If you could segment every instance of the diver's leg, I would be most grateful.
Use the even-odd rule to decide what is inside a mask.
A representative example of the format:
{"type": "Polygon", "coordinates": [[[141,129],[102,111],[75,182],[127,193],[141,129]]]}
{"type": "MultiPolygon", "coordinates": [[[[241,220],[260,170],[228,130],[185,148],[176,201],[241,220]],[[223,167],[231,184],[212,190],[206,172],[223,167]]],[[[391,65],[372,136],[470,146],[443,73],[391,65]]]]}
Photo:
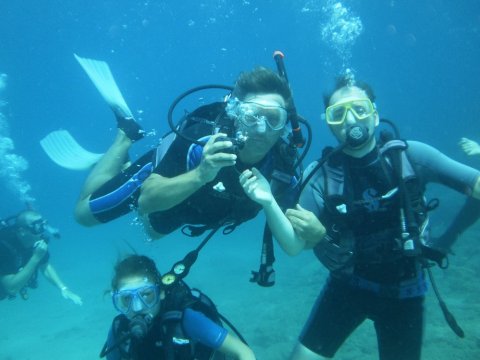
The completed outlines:
{"type": "Polygon", "coordinates": [[[385,299],[385,303],[384,307],[380,307],[380,313],[377,320],[374,322],[378,343],[380,360],[420,360],[424,326],[423,309],[424,297],[415,297],[404,299],[385,299]]]}
{"type": "Polygon", "coordinates": [[[122,130],[119,130],[113,143],[88,176],[86,180],[75,208],[75,217],[78,222],[85,226],[92,226],[100,223],[92,214],[89,204],[90,196],[105,183],[120,173],[125,166],[128,158],[128,151],[132,144],[132,140],[126,136],[122,130]]]}
{"type": "Polygon", "coordinates": [[[308,320],[303,329],[299,339],[299,343],[296,347],[290,359],[293,360],[314,360],[328,358],[333,358],[336,352],[352,332],[365,320],[366,316],[363,309],[363,304],[361,292],[351,286],[347,283],[330,275],[312,310],[308,320]]]}

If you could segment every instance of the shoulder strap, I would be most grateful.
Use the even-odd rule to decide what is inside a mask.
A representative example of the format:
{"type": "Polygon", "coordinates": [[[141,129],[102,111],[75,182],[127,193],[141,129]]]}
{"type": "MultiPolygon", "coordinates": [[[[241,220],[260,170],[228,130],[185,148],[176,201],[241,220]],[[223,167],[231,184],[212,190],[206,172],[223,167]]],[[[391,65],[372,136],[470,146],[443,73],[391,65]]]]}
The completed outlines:
{"type": "Polygon", "coordinates": [[[380,148],[380,154],[384,156],[392,150],[396,150],[400,151],[401,157],[401,167],[400,167],[402,179],[408,179],[415,176],[415,172],[411,163],[406,153],[406,149],[409,147],[405,140],[395,139],[387,142],[380,148]]]}
{"type": "Polygon", "coordinates": [[[325,196],[339,196],[343,195],[344,190],[345,176],[344,168],[342,166],[336,167],[330,166],[327,161],[322,167],[322,169],[324,176],[324,192],[325,196]]]}

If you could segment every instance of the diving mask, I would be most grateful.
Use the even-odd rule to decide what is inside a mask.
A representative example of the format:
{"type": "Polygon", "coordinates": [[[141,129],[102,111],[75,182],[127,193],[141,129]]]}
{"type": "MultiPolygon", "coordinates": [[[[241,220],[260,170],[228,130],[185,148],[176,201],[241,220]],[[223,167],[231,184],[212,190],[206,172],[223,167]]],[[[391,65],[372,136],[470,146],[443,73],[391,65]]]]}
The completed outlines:
{"type": "Polygon", "coordinates": [[[280,130],[285,126],[288,116],[287,110],[276,102],[271,100],[258,97],[255,97],[248,101],[241,101],[236,98],[229,100],[227,104],[226,111],[229,116],[240,121],[244,126],[249,127],[255,126],[259,123],[265,123],[273,130],[280,130]]]}
{"type": "Polygon", "coordinates": [[[60,234],[59,230],[51,226],[48,221],[42,218],[40,218],[26,225],[25,227],[32,235],[39,236],[43,239],[48,242],[51,237],[56,238],[60,238],[60,234]]]}
{"type": "Polygon", "coordinates": [[[159,285],[149,284],[138,288],[128,289],[120,289],[113,292],[112,297],[114,306],[120,313],[127,314],[132,311],[138,312],[144,309],[151,309],[160,302],[160,289],[159,285]]]}
{"type": "Polygon", "coordinates": [[[327,107],[325,115],[326,115],[326,120],[329,125],[341,125],[345,121],[348,111],[351,111],[357,120],[364,120],[374,114],[376,110],[374,104],[367,98],[363,99],[350,100],[338,103],[327,107]]]}
{"type": "Polygon", "coordinates": [[[47,230],[47,222],[44,218],[40,218],[28,224],[26,227],[33,235],[40,235],[44,234],[47,230]]]}

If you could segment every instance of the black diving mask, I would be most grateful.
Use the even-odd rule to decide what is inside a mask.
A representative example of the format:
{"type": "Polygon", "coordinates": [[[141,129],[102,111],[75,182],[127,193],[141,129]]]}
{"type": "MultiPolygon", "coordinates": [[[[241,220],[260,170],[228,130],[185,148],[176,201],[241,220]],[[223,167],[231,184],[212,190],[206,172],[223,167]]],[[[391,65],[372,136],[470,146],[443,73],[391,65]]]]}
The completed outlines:
{"type": "Polygon", "coordinates": [[[26,226],[30,233],[34,235],[43,235],[47,230],[47,220],[43,219],[44,218],[40,218],[36,220],[27,225],[26,226]]]}

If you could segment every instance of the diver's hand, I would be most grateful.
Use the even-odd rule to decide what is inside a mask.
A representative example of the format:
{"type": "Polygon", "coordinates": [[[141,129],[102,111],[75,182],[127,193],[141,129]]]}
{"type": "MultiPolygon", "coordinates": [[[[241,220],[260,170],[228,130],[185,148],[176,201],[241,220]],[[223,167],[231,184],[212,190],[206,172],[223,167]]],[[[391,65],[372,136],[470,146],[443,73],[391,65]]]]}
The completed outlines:
{"type": "Polygon", "coordinates": [[[48,250],[48,244],[43,240],[37,240],[39,241],[35,242],[34,247],[32,258],[34,261],[39,262],[43,259],[46,254],[48,250]]]}
{"type": "Polygon", "coordinates": [[[246,170],[240,175],[239,180],[242,187],[249,198],[258,203],[264,207],[270,205],[274,199],[271,190],[270,186],[268,182],[258,169],[252,167],[252,170],[246,170]]]}
{"type": "Polygon", "coordinates": [[[219,137],[226,137],[226,134],[219,133],[210,137],[210,138],[203,148],[201,161],[199,165],[196,169],[203,183],[207,183],[214,180],[221,168],[235,165],[237,157],[237,155],[221,151],[227,149],[233,146],[231,141],[214,141],[219,137]]]}
{"type": "Polygon", "coordinates": [[[64,298],[70,300],[75,304],[80,306],[83,305],[83,301],[82,301],[81,297],[74,293],[66,287],[64,287],[61,289],[61,293],[64,298]]]}
{"type": "Polygon", "coordinates": [[[321,239],[325,236],[326,230],[322,223],[318,219],[313,212],[307,210],[303,208],[297,203],[296,209],[288,209],[285,214],[298,236],[304,240],[306,244],[305,247],[307,249],[312,248],[319,243],[321,239]]]}
{"type": "Polygon", "coordinates": [[[476,142],[467,138],[463,137],[460,141],[459,144],[462,149],[467,155],[471,156],[480,154],[480,145],[476,142]]]}

